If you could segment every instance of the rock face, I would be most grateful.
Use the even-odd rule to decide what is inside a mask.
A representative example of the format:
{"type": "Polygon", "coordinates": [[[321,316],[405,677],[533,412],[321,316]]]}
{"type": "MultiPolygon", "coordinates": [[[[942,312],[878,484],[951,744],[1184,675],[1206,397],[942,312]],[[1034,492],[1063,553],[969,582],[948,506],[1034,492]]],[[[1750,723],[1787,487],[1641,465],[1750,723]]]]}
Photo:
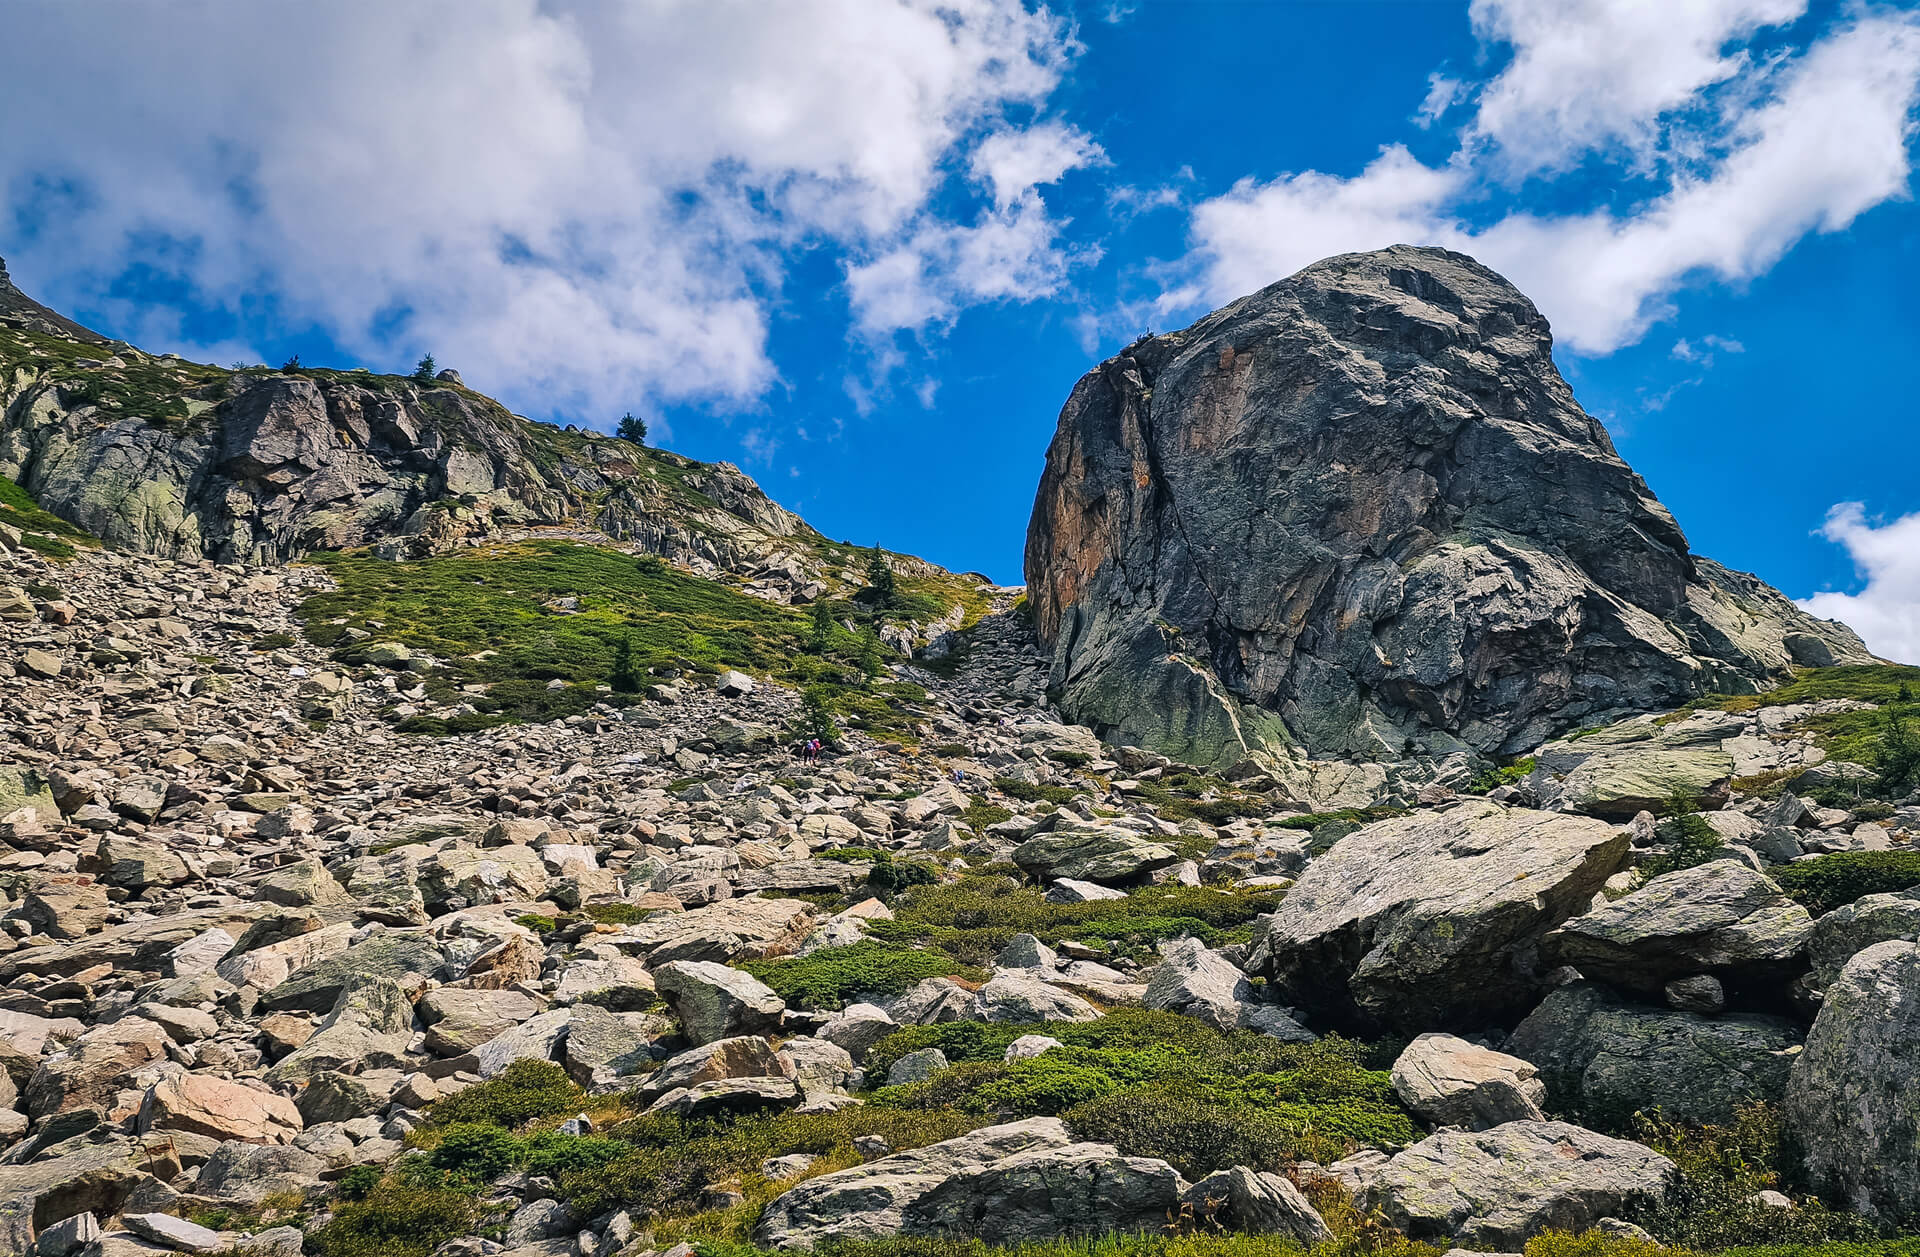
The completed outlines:
{"type": "Polygon", "coordinates": [[[1785,1107],[1787,1130],[1801,1142],[1808,1176],[1817,1188],[1834,1192],[1859,1211],[1899,1218],[1920,1210],[1920,1157],[1915,1134],[1920,1128],[1920,1063],[1916,1063],[1912,1044],[1920,1034],[1920,947],[1906,941],[1885,941],[1854,954],[1830,986],[1801,1056],[1794,1062],[1785,1107]]]}
{"type": "Polygon", "coordinates": [[[1468,1028],[1528,1004],[1541,985],[1528,966],[1532,950],[1546,932],[1586,906],[1627,854],[1629,835],[1594,819],[1518,809],[1476,799],[1439,812],[1377,822],[1344,837],[1310,865],[1273,915],[1262,919],[1248,955],[1248,972],[1267,977],[1287,998],[1340,1020],[1358,1019],[1415,1033],[1437,1027],[1468,1028]]]}
{"type": "Polygon", "coordinates": [[[1578,404],[1552,363],[1549,326],[1530,302],[1498,275],[1459,253],[1405,246],[1325,260],[1176,332],[1144,339],[1082,377],[1063,409],[1036,498],[1024,562],[1039,634],[1053,653],[1051,684],[1065,712],[1110,740],[1217,767],[1293,744],[1315,755],[1399,756],[1408,745],[1513,753],[1610,713],[1672,706],[1712,689],[1751,691],[1820,647],[1841,663],[1870,659],[1850,629],[1808,616],[1763,583],[1693,555],[1679,526],[1578,404]]]}

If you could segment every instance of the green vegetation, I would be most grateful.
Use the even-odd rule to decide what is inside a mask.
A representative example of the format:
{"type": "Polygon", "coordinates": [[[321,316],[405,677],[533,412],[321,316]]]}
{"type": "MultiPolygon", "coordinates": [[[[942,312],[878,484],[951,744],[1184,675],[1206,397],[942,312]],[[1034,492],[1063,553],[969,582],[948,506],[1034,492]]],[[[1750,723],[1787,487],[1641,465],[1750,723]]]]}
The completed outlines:
{"type": "Polygon", "coordinates": [[[1408,809],[1382,805],[1361,809],[1346,809],[1329,812],[1295,814],[1271,820],[1269,824],[1277,827],[1313,831],[1330,822],[1336,822],[1358,827],[1380,820],[1406,815],[1408,809]]]}
{"type": "Polygon", "coordinates": [[[869,938],[907,948],[937,948],[961,966],[986,966],[1014,935],[1029,932],[1050,945],[1071,939],[1145,957],[1159,941],[1188,934],[1214,946],[1248,937],[1254,917],[1275,910],[1280,896],[1203,887],[1163,886],[1138,889],[1123,899],[1066,904],[1047,903],[1042,892],[1003,875],[975,872],[950,883],[911,888],[894,904],[894,920],[868,923],[869,938]]]}
{"type": "Polygon", "coordinates": [[[835,1010],[867,994],[886,996],[899,995],[928,977],[958,977],[981,982],[986,975],[978,969],[961,965],[944,952],[893,947],[869,940],[847,946],[825,948],[801,958],[749,962],[739,966],[771,987],[788,1005],[809,1009],[835,1010]]]}
{"type": "Polygon", "coordinates": [[[550,720],[586,711],[599,702],[628,703],[648,672],[666,677],[739,668],[807,687],[812,713],[881,735],[910,738],[924,690],[904,682],[868,685],[859,672],[856,642],[843,632],[828,657],[805,652],[807,621],[793,611],[623,552],[565,542],[533,542],[396,564],[363,553],[314,555],[340,587],[309,599],[301,608],[308,638],[347,664],[361,663],[372,642],[395,640],[445,661],[422,678],[434,702],[470,704],[476,711],[451,718],[420,717],[401,726],[420,733],[461,732],[516,720],[550,720]],[[462,686],[484,685],[484,693],[466,694],[462,686]],[[348,629],[364,630],[365,640],[352,640],[348,629]]]}
{"type": "Polygon", "coordinates": [[[993,786],[1010,797],[1029,803],[1045,802],[1057,805],[1064,804],[1085,793],[1083,789],[1067,787],[1040,785],[1009,777],[994,778],[993,786]]]}
{"type": "MultiPolygon", "coordinates": [[[[1797,671],[1792,682],[1760,695],[1714,696],[1694,701],[1667,719],[1679,718],[1695,710],[1752,711],[1762,707],[1848,698],[1878,704],[1879,710],[1848,711],[1810,717],[1795,725],[1833,758],[1877,767],[1881,775],[1871,790],[1847,793],[1877,793],[1894,799],[1920,783],[1920,738],[1910,732],[1912,722],[1920,721],[1920,702],[1915,699],[1916,688],[1920,688],[1920,665],[1851,665],[1797,671]]],[[[1838,807],[1850,801],[1833,795],[1820,801],[1838,807]]]]}
{"type": "Polygon", "coordinates": [[[1817,916],[1870,894],[1899,892],[1920,885],[1920,851],[1902,850],[1894,851],[1855,851],[1832,853],[1798,861],[1771,869],[1771,875],[1787,894],[1817,916]]]}
{"type": "Polygon", "coordinates": [[[1535,770],[1537,762],[1534,757],[1528,756],[1506,765],[1489,767],[1478,774],[1463,788],[1465,794],[1485,795],[1502,786],[1513,785],[1525,780],[1535,770]]]}
{"type": "Polygon", "coordinates": [[[75,557],[77,546],[98,546],[98,542],[87,533],[41,508],[23,488],[8,478],[0,477],[0,524],[19,530],[24,545],[52,558],[62,559],[75,557]]]}
{"type": "Polygon", "coordinates": [[[1215,825],[1225,824],[1237,818],[1265,816],[1272,811],[1272,804],[1262,797],[1238,790],[1219,777],[1195,771],[1169,771],[1156,781],[1142,780],[1131,790],[1135,796],[1153,805],[1162,817],[1175,821],[1193,818],[1215,825]]]}
{"type": "Polygon", "coordinates": [[[418,383],[430,384],[434,382],[437,371],[437,365],[432,354],[428,352],[419,360],[409,378],[418,383]]]}
{"type": "Polygon", "coordinates": [[[1749,1200],[1756,1193],[1790,1186],[1779,1115],[1770,1105],[1755,1103],[1740,1107],[1731,1126],[1692,1126],[1641,1116],[1631,1136],[1671,1159],[1680,1171],[1675,1191],[1665,1204],[1644,1211],[1636,1220],[1664,1243],[1711,1252],[1742,1245],[1818,1244],[1827,1241],[1855,1241],[1873,1238],[1874,1228],[1857,1214],[1832,1212],[1815,1199],[1799,1201],[1794,1209],[1774,1208],[1749,1200]]]}
{"type": "Polygon", "coordinates": [[[1663,818],[1656,826],[1656,837],[1666,846],[1661,854],[1640,867],[1644,879],[1649,880],[1667,873],[1704,864],[1720,855],[1723,849],[1723,841],[1720,835],[1698,812],[1699,800],[1683,793],[1675,793],[1662,805],[1663,818]]]}
{"type": "Polygon", "coordinates": [[[559,1065],[527,1058],[513,1061],[500,1075],[464,1090],[434,1105],[433,1116],[441,1124],[483,1123],[501,1126],[514,1126],[539,1117],[572,1112],[580,1103],[581,1093],[559,1065]]]}
{"type": "Polygon", "coordinates": [[[876,545],[870,553],[866,565],[867,589],[862,593],[875,607],[883,609],[893,607],[898,597],[897,578],[883,551],[876,545]]]}
{"type": "Polygon", "coordinates": [[[1113,1143],[1123,1154],[1163,1158],[1191,1179],[1237,1164],[1273,1171],[1296,1160],[1334,1161],[1362,1146],[1394,1148],[1417,1140],[1418,1132],[1393,1095],[1386,1071],[1392,1053],[1335,1037],[1309,1044],[1287,1044],[1245,1030],[1223,1033],[1174,1014],[1134,1011],[1112,1013],[1098,1021],[1011,1028],[1015,1033],[1046,1033],[1066,1046],[1010,1062],[991,1056],[1008,1027],[953,1022],[970,1030],[917,1026],[876,1044],[888,1063],[913,1046],[939,1046],[963,1061],[921,1083],[877,1090],[874,1104],[919,1111],[957,1110],[997,1120],[1044,1115],[1061,1115],[1077,1139],[1113,1143]]]}
{"type": "Polygon", "coordinates": [[[644,446],[648,436],[648,426],[645,420],[627,411],[618,422],[615,429],[615,435],[620,439],[636,445],[644,446]]]}

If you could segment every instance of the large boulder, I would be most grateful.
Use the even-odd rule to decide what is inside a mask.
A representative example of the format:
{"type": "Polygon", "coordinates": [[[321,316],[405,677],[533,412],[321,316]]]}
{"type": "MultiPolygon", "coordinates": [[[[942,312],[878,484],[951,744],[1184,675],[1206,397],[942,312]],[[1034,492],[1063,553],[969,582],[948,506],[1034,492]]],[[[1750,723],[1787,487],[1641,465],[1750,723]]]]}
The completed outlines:
{"type": "Polygon", "coordinates": [[[1341,1020],[1360,1020],[1409,1032],[1473,1026],[1529,1005],[1541,986],[1530,965],[1534,948],[1545,933],[1585,907],[1627,854],[1629,835],[1597,820],[1507,807],[1475,799],[1443,810],[1377,822],[1346,836],[1310,864],[1273,915],[1263,918],[1248,953],[1247,970],[1267,977],[1292,1001],[1341,1020]]]}
{"type": "Polygon", "coordinates": [[[1028,873],[1047,880],[1064,879],[1114,885],[1135,880],[1154,870],[1174,863],[1179,857],[1175,849],[1135,831],[1121,827],[1091,825],[1066,828],[1032,838],[1013,849],[1012,860],[1028,873]]]}
{"type": "Polygon", "coordinates": [[[1515,1121],[1481,1132],[1444,1130],[1394,1156],[1363,1191],[1360,1203],[1415,1240],[1453,1244],[1482,1252],[1518,1252],[1528,1239],[1548,1229],[1580,1234],[1601,1220],[1665,1198],[1675,1179],[1675,1166],[1665,1158],[1638,1143],[1606,1137],[1559,1121],[1515,1121]]]}
{"type": "Polygon", "coordinates": [[[1246,974],[1219,952],[1208,948],[1197,939],[1184,937],[1160,944],[1161,963],[1151,971],[1141,1003],[1149,1009],[1177,1012],[1197,1018],[1221,1030],[1254,1029],[1282,1039],[1309,1041],[1314,1037],[1282,1009],[1259,1002],[1254,987],[1246,974]]]}
{"type": "Polygon", "coordinates": [[[303,1082],[324,1071],[391,1067],[401,1064],[411,1041],[413,1008],[407,988],[384,976],[347,988],[311,1037],[267,1071],[267,1081],[278,1084],[303,1082]]]}
{"type": "Polygon", "coordinates": [[[786,1007],[778,995],[763,983],[746,972],[718,963],[699,961],[677,961],[659,967],[653,974],[658,990],[675,1012],[689,1041],[697,1045],[737,1036],[769,1033],[779,1028],[786,1007]]]}
{"type": "Polygon", "coordinates": [[[1334,1237],[1324,1219],[1293,1181],[1279,1174],[1255,1171],[1243,1166],[1235,1166],[1208,1176],[1188,1189],[1185,1200],[1197,1223],[1257,1234],[1271,1234],[1289,1238],[1309,1247],[1334,1237]]]}
{"type": "Polygon", "coordinates": [[[810,1249],[822,1241],[833,1239],[875,1239],[902,1233],[908,1208],[954,1176],[977,1173],[1006,1158],[1037,1149],[1064,1149],[1074,1142],[1058,1118],[1037,1118],[983,1128],[950,1140],[885,1156],[860,1166],[810,1179],[768,1204],[752,1233],[758,1247],[776,1249],[810,1249]]]}
{"type": "Polygon", "coordinates": [[[1539,788],[1555,806],[1625,821],[1643,810],[1659,810],[1674,796],[1698,797],[1726,793],[1721,787],[1735,773],[1735,760],[1722,743],[1741,734],[1746,726],[1740,717],[1707,711],[1668,725],[1648,719],[1623,722],[1594,732],[1546,744],[1534,752],[1539,788]]]}
{"type": "Polygon", "coordinates": [[[1854,954],[1883,941],[1920,939],[1920,889],[1901,892],[1867,895],[1822,915],[1815,922],[1807,947],[1815,981],[1823,988],[1833,982],[1854,954]]]}
{"type": "Polygon", "coordinates": [[[1839,1195],[1857,1210],[1894,1219],[1909,1217],[1920,1211],[1920,1059],[1914,1048],[1920,1040],[1920,948],[1908,941],[1885,941],[1854,954],[1829,986],[1802,1053],[1793,1065],[1784,1111],[1787,1129],[1802,1148],[1807,1174],[1817,1188],[1839,1195]]]}
{"type": "Polygon", "coordinates": [[[1071,1239],[1115,1232],[1161,1232],[1178,1210],[1189,1185],[1166,1161],[1124,1156],[1107,1144],[1079,1143],[1063,1148],[1036,1148],[1010,1155],[979,1169],[957,1172],[904,1208],[901,1233],[977,1239],[991,1245],[1011,1245],[1033,1240],[1071,1239]]]}
{"type": "Polygon", "coordinates": [[[1670,979],[1704,973],[1727,979],[1782,975],[1804,949],[1814,923],[1804,908],[1790,900],[1772,880],[1736,859],[1719,859],[1657,877],[1634,892],[1569,921],[1545,937],[1540,951],[1549,963],[1571,965],[1588,977],[1648,993],[1658,992],[1670,979]]]}
{"type": "Polygon", "coordinates": [[[1326,259],[1175,332],[1142,339],[1080,379],[1062,410],[1036,497],[1024,559],[1030,599],[1061,710],[1106,738],[1222,769],[1250,755],[1399,757],[1409,745],[1513,754],[1622,710],[1663,710],[1715,689],[1758,689],[1791,667],[1790,633],[1819,639],[1840,662],[1871,661],[1853,632],[1800,611],[1775,590],[1692,554],[1681,528],[1615,450],[1603,426],[1582,411],[1554,366],[1549,326],[1525,295],[1473,259],[1436,248],[1399,247],[1326,259]]]}
{"type": "Polygon", "coordinates": [[[346,990],[373,982],[417,980],[439,976],[447,960],[440,946],[427,934],[409,931],[394,931],[373,935],[337,953],[324,956],[296,970],[264,996],[260,1006],[267,1011],[324,1011],[332,1008],[346,990]]]}
{"type": "Polygon", "coordinates": [[[1671,1118],[1710,1123],[1731,1122],[1740,1104],[1781,1099],[1801,1036],[1794,1023],[1776,1017],[1752,1015],[1705,1016],[1628,1004],[1592,983],[1575,983],[1554,990],[1515,1030],[1506,1046],[1538,1067],[1555,1106],[1616,1124],[1636,1110],[1657,1108],[1671,1118]]]}
{"type": "Polygon", "coordinates": [[[135,1015],[94,1027],[76,1039],[66,1052],[49,1058],[39,1065],[23,1088],[24,1109],[31,1118],[39,1119],[75,1108],[113,1109],[118,1093],[132,1085],[146,1086],[140,1074],[165,1062],[169,1037],[160,1025],[135,1015]]]}
{"type": "Polygon", "coordinates": [[[1429,1033],[1417,1037],[1394,1062],[1390,1076],[1395,1093],[1407,1108],[1430,1124],[1479,1130],[1518,1120],[1545,1120],[1541,1107],[1547,1090],[1531,1063],[1446,1034],[1429,1033]]]}
{"type": "Polygon", "coordinates": [[[223,1141],[230,1140],[262,1144],[291,1142],[304,1126],[300,1110],[286,1097],[264,1089],[192,1072],[159,1081],[146,1092],[138,1117],[140,1131],[185,1131],[223,1141]]]}

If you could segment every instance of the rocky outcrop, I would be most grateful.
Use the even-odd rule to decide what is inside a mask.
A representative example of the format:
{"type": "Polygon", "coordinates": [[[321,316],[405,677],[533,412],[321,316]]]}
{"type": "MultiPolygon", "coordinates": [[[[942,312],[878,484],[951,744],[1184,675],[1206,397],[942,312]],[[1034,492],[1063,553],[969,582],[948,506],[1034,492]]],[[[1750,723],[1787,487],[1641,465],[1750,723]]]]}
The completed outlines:
{"type": "Polygon", "coordinates": [[[1912,1047],[1920,1032],[1920,947],[1905,941],[1885,941],[1854,954],[1830,986],[1802,1053],[1794,1063],[1784,1110],[1788,1131],[1801,1145],[1810,1182],[1862,1212],[1892,1218],[1908,1218],[1920,1209],[1920,1159],[1915,1156],[1916,1131],[1920,1129],[1920,1069],[1912,1047]]]}
{"type": "Polygon", "coordinates": [[[1542,935],[1586,906],[1627,855],[1628,835],[1596,820],[1506,807],[1476,799],[1439,812],[1377,822],[1348,835],[1312,863],[1272,915],[1261,919],[1247,957],[1248,972],[1268,978],[1284,997],[1338,1021],[1360,1021],[1413,1033],[1436,1028],[1469,1028],[1526,1006],[1542,986],[1531,957],[1542,935]]]}
{"type": "Polygon", "coordinates": [[[1851,629],[1806,615],[1770,587],[1692,554],[1682,530],[1576,401],[1553,364],[1549,326],[1529,301],[1498,275],[1459,253],[1405,246],[1325,260],[1176,332],[1145,338],[1081,378],[1061,413],[1030,523],[1025,563],[1037,628],[1053,657],[1051,685],[1065,711],[1106,738],[1209,766],[1289,752],[1388,760],[1413,749],[1515,752],[1617,713],[1674,706],[1706,691],[1753,692],[1798,663],[1869,660],[1851,629]]]}

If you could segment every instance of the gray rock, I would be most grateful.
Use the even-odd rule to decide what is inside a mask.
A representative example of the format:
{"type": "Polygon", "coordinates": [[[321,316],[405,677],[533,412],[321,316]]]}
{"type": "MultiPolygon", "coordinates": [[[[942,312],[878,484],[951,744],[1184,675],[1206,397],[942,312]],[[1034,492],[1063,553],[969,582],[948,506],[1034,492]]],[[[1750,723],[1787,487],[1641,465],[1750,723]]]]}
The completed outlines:
{"type": "Polygon", "coordinates": [[[1657,993],[1671,978],[1707,972],[1723,978],[1782,973],[1803,949],[1814,925],[1806,910],[1786,897],[1774,882],[1735,860],[1716,860],[1655,878],[1639,890],[1565,923],[1542,941],[1541,954],[1548,963],[1571,965],[1587,976],[1648,993],[1657,993]]]}
{"type": "Polygon", "coordinates": [[[1479,1251],[1519,1251],[1531,1237],[1549,1229],[1579,1234],[1602,1219],[1645,1203],[1658,1203],[1671,1190],[1676,1170],[1671,1162],[1637,1143],[1607,1137],[1561,1122],[1515,1121],[1481,1132],[1445,1130],[1395,1155],[1364,1192],[1359,1203],[1418,1241],[1453,1241],[1479,1251]]]}
{"type": "Polygon", "coordinates": [[[1854,633],[1798,610],[1780,593],[1691,553],[1684,533],[1575,400],[1553,364],[1547,321],[1511,284],[1469,258],[1437,248],[1398,247],[1326,259],[1175,332],[1143,339],[1081,378],[1060,414],[1028,531],[1025,570],[1038,636],[1052,655],[1051,690],[1070,719],[1102,730],[1107,739],[1223,770],[1252,755],[1288,762],[1294,745],[1315,756],[1391,757],[1436,730],[1486,753],[1521,753],[1594,712],[1667,709],[1722,685],[1765,686],[1793,662],[1788,635],[1816,637],[1842,662],[1870,661],[1854,633]]]}
{"type": "Polygon", "coordinates": [[[345,989],[379,979],[403,979],[411,976],[436,977],[446,960],[440,948],[425,934],[397,931],[371,936],[341,952],[299,968],[262,997],[261,1006],[265,1011],[326,1011],[334,1006],[345,989]]]}
{"type": "Polygon", "coordinates": [[[1787,1132],[1802,1146],[1806,1172],[1816,1189],[1833,1193],[1860,1212],[1890,1218],[1910,1217],[1920,1206],[1920,1159],[1914,1155],[1915,1130],[1920,1129],[1920,1064],[1912,1047],[1920,1037],[1920,947],[1905,941],[1879,942],[1852,955],[1830,985],[1800,1056],[1794,1063],[1783,1111],[1787,1132]]]}
{"type": "Polygon", "coordinates": [[[122,1215],[120,1220],[125,1229],[172,1250],[193,1253],[211,1253],[224,1250],[228,1245],[220,1233],[185,1219],[162,1213],[128,1213],[122,1215]]]}
{"type": "Polygon", "coordinates": [[[267,1071],[267,1080],[276,1084],[305,1081],[321,1071],[352,1067],[365,1069],[400,1065],[410,1042],[413,1012],[407,989],[390,978],[375,978],[342,991],[335,1006],[311,1037],[267,1071]]]}
{"type": "Polygon", "coordinates": [[[817,1032],[820,1037],[841,1047],[857,1062],[863,1061],[872,1045],[898,1028],[898,1023],[883,1009],[870,1003],[856,1003],[850,1005],[828,1020],[817,1032]]]}
{"type": "Polygon", "coordinates": [[[1125,891],[1071,878],[1057,878],[1048,887],[1044,898],[1051,903],[1076,903],[1127,898],[1125,891]]]}
{"type": "Polygon", "coordinates": [[[769,1033],[779,1028],[786,1005],[770,988],[744,971],[713,962],[677,961],[655,969],[654,976],[658,991],[672,1007],[690,1041],[698,1045],[738,1035],[769,1033]]]}
{"type": "Polygon", "coordinates": [[[889,1068],[886,1081],[891,1087],[922,1082],[949,1067],[949,1060],[940,1049],[930,1047],[901,1055],[889,1068]]]}
{"type": "Polygon", "coordinates": [[[1012,860],[1030,874],[1045,879],[1067,879],[1102,884],[1115,884],[1136,881],[1152,871],[1173,864],[1179,857],[1174,848],[1154,841],[1134,831],[1114,826],[1077,826],[1034,837],[1014,848],[1012,860]]]}
{"type": "Polygon", "coordinates": [[[218,1201],[251,1205],[259,1204],[265,1197],[285,1193],[304,1193],[317,1187],[328,1165],[319,1158],[297,1147],[226,1142],[221,1144],[202,1167],[193,1191],[218,1201]]]}
{"type": "Polygon", "coordinates": [[[795,1107],[805,1099],[805,1094],[790,1076],[720,1079],[666,1092],[647,1108],[646,1113],[663,1113],[689,1119],[741,1115],[795,1107]]]}
{"type": "Polygon", "coordinates": [[[1733,1120],[1737,1106],[1757,1100],[1778,1101],[1784,1093],[1800,1034],[1795,1024],[1773,1016],[1739,1015],[1713,1017],[1628,1004],[1592,983],[1576,983],[1556,989],[1512,1032],[1507,1047],[1537,1066],[1556,1108],[1576,1110],[1609,1121],[1621,1121],[1636,1110],[1658,1108],[1672,1119],[1724,1124],[1733,1120]]]}
{"type": "Polygon", "coordinates": [[[1726,994],[1722,983],[1715,977],[1703,974],[1675,979],[1666,983],[1662,991],[1669,1006],[1681,1011],[1712,1015],[1722,1012],[1726,1005],[1726,994]]]}
{"type": "Polygon", "coordinates": [[[513,1212],[503,1238],[509,1248],[516,1248],[530,1243],[569,1235],[578,1228],[579,1219],[568,1205],[556,1200],[547,1199],[531,1201],[513,1212]]]}
{"type": "Polygon", "coordinates": [[[35,1249],[37,1257],[63,1257],[98,1240],[101,1234],[99,1223],[92,1212],[82,1212],[40,1228],[35,1249]]]}
{"type": "Polygon", "coordinates": [[[1108,1145],[1081,1143],[1062,1148],[1039,1147],[1013,1154],[983,1167],[957,1172],[903,1208],[901,1234],[976,1238],[992,1246],[1035,1240],[1163,1230],[1189,1186],[1170,1165],[1157,1159],[1122,1156],[1108,1145]]]}
{"type": "Polygon", "coordinates": [[[1058,1118],[1040,1118],[979,1129],[957,1138],[878,1158],[857,1167],[808,1180],[768,1204],[752,1232],[757,1246],[782,1250],[811,1248],[825,1239],[872,1239],[902,1233],[906,1212],[916,1201],[957,1175],[978,1172],[1003,1159],[1033,1149],[1062,1149],[1073,1141],[1058,1118]]]}
{"type": "Polygon", "coordinates": [[[1877,943],[1895,940],[1911,941],[1920,938],[1920,889],[1895,893],[1868,895],[1826,913],[1816,920],[1807,944],[1815,982],[1823,988],[1832,983],[1853,955],[1877,943]]]}
{"type": "Polygon", "coordinates": [[[1547,1090],[1531,1062],[1493,1051],[1447,1034],[1425,1034],[1416,1038],[1393,1063],[1390,1079],[1395,1092],[1406,1107],[1430,1124],[1479,1130],[1518,1120],[1545,1120],[1541,1107],[1547,1090]]]}
{"type": "Polygon", "coordinates": [[[1332,1238],[1334,1234],[1297,1186],[1282,1175],[1258,1172],[1240,1165],[1209,1175],[1192,1186],[1184,1195],[1196,1220],[1234,1230],[1260,1234],[1277,1234],[1310,1246],[1332,1238]]]}
{"type": "Polygon", "coordinates": [[[1527,965],[1540,936],[1586,906],[1626,856],[1628,835],[1596,820],[1507,807],[1474,799],[1443,810],[1378,822],[1348,835],[1311,863],[1275,913],[1259,922],[1246,961],[1247,972],[1268,977],[1288,1001],[1341,1018],[1357,1018],[1415,1033],[1437,1027],[1468,1028],[1529,1004],[1543,984],[1527,965]]]}
{"type": "Polygon", "coordinates": [[[476,1070],[484,1079],[497,1076],[518,1059],[554,1060],[575,1016],[582,1014],[582,1008],[564,1008],[541,1013],[509,1029],[475,1049],[476,1070]]]}
{"type": "Polygon", "coordinates": [[[1101,1016],[1100,1010],[1088,1001],[1061,988],[1037,979],[1002,973],[985,984],[976,994],[973,1016],[983,1021],[1031,1024],[1053,1021],[1093,1021],[1101,1016]]]}
{"type": "Polygon", "coordinates": [[[793,1077],[792,1069],[775,1052],[768,1040],[759,1036],[738,1036],[695,1047],[666,1059],[642,1084],[642,1094],[651,1097],[673,1089],[687,1088],[719,1079],[760,1077],[793,1077]]]}

